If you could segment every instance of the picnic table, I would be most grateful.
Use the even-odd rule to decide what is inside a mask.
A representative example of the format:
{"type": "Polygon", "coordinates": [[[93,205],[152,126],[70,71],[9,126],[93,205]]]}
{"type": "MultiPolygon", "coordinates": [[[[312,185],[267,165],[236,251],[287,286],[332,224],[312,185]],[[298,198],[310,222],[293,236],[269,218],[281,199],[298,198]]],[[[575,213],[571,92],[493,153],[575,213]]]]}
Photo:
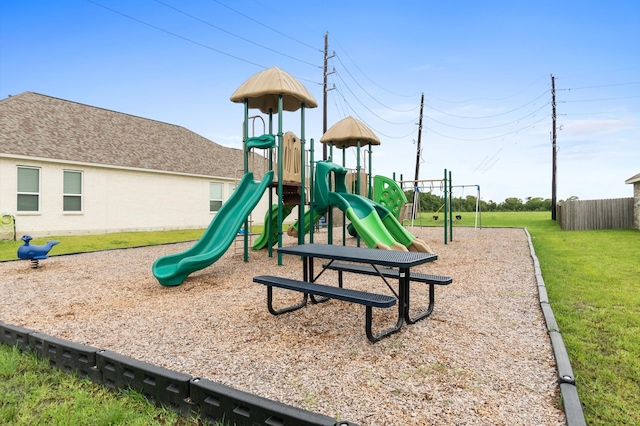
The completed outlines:
{"type": "Polygon", "coordinates": [[[312,303],[321,303],[333,299],[362,304],[366,307],[365,331],[370,342],[375,342],[401,330],[404,323],[412,324],[425,318],[431,314],[435,302],[434,285],[447,285],[453,281],[450,277],[416,273],[412,273],[410,268],[437,260],[437,255],[428,253],[392,251],[348,246],[321,244],[305,244],[279,248],[280,253],[303,257],[303,281],[274,276],[256,276],[253,281],[267,286],[267,303],[269,311],[275,316],[305,307],[309,298],[312,303]],[[393,296],[344,288],[343,272],[378,276],[385,282],[393,296]],[[429,307],[414,318],[410,316],[411,281],[429,284],[429,307]],[[373,307],[382,309],[393,307],[397,303],[398,314],[395,326],[376,334],[372,330],[373,307]],[[279,309],[273,308],[273,287],[277,287],[300,292],[304,294],[302,301],[294,305],[279,309]],[[315,283],[326,270],[336,270],[340,273],[337,287],[315,283]],[[314,274],[314,262],[316,258],[327,260],[318,274],[314,274]],[[388,282],[386,278],[397,278],[398,282],[397,290],[388,282]]]}

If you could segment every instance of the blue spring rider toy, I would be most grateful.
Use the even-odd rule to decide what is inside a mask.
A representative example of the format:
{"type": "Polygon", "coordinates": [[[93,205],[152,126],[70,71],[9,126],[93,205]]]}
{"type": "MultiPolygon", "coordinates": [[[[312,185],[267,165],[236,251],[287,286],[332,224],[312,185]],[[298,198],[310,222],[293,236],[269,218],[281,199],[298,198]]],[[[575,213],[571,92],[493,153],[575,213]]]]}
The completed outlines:
{"type": "Polygon", "coordinates": [[[25,235],[20,239],[25,243],[19,247],[17,252],[18,258],[32,261],[31,262],[31,268],[36,269],[39,267],[39,260],[46,259],[49,252],[53,246],[59,244],[59,241],[52,240],[43,245],[31,245],[30,242],[33,238],[29,235],[25,235]]]}

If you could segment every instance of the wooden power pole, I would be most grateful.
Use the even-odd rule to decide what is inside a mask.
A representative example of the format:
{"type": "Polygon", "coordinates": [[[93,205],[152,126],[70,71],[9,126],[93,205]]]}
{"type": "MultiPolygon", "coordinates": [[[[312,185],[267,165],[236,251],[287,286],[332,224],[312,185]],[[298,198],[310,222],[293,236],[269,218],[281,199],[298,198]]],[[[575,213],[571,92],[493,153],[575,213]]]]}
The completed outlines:
{"type": "Polygon", "coordinates": [[[421,141],[422,125],[423,113],[424,95],[422,92],[421,100],[419,120],[418,127],[419,125],[418,131],[417,148],[416,157],[415,178],[414,178],[416,186],[419,179],[419,167],[420,163],[421,145],[421,141]]]}
{"type": "Polygon", "coordinates": [[[420,113],[419,117],[418,130],[418,135],[416,153],[416,162],[414,180],[414,195],[412,217],[414,219],[416,219],[417,214],[420,200],[418,191],[419,169],[420,164],[421,148],[422,121],[423,117],[424,93],[422,93],[421,98],[420,113]]]}
{"type": "MultiPolygon", "coordinates": [[[[328,51],[328,32],[326,32],[324,39],[324,50],[323,83],[323,136],[327,129],[327,94],[328,90],[327,83],[327,78],[330,73],[328,71],[328,59],[329,59],[335,56],[335,53],[329,56],[328,51]]],[[[323,143],[323,160],[327,160],[327,145],[323,143]]]]}
{"type": "Polygon", "coordinates": [[[551,208],[552,220],[556,220],[557,216],[557,207],[556,184],[556,177],[557,167],[556,162],[557,158],[556,139],[556,111],[555,88],[555,79],[553,75],[551,75],[552,107],[552,191],[551,208]]]}

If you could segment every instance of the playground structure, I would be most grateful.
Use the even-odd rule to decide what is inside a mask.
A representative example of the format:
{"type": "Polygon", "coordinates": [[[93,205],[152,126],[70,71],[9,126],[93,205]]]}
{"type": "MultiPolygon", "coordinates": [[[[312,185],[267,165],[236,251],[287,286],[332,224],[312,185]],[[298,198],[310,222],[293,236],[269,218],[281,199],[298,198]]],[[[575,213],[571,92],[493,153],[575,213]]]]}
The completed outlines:
{"type": "MultiPolygon", "coordinates": [[[[473,187],[476,191],[474,229],[482,228],[480,201],[481,197],[479,185],[452,185],[452,172],[445,169],[443,179],[417,180],[403,180],[401,175],[399,184],[404,191],[412,190],[414,194],[409,217],[403,216],[401,221],[410,220],[412,228],[416,220],[419,222],[419,226],[423,225],[420,210],[420,199],[419,194],[427,192],[432,194],[437,188],[442,195],[443,203],[437,211],[433,212],[432,220],[438,220],[441,210],[443,214],[444,245],[453,240],[453,227],[454,221],[453,212],[454,188],[466,188],[473,187]]],[[[462,217],[458,214],[455,219],[459,221],[462,217]]]]}
{"type": "MultiPolygon", "coordinates": [[[[298,236],[298,244],[305,244],[305,235],[309,233],[309,242],[313,242],[313,224],[326,214],[329,244],[333,244],[333,206],[344,212],[342,220],[343,244],[346,243],[346,217],[351,223],[350,234],[355,235],[359,247],[361,239],[369,248],[431,252],[428,246],[403,228],[399,220],[401,207],[407,201],[400,188],[393,180],[377,176],[375,192],[372,184],[371,163],[371,146],[380,144],[379,139],[362,123],[349,116],[337,123],[323,135],[321,142],[330,146],[330,159],[318,162],[314,171],[314,140],[311,138],[307,173],[307,153],[305,147],[305,109],[317,107],[316,101],[301,83],[276,66],[257,73],[246,81],[232,94],[230,101],[244,104],[243,138],[244,175],[230,198],[223,204],[198,242],[186,251],[157,258],[152,267],[154,275],[163,286],[173,286],[181,284],[189,274],[209,266],[222,256],[239,235],[243,238],[243,260],[248,262],[249,234],[249,216],[266,191],[269,207],[265,215],[265,231],[254,244],[254,249],[266,247],[271,257],[273,246],[282,247],[282,226],[284,220],[296,206],[299,217],[289,229],[289,235],[298,236]],[[268,115],[268,134],[249,137],[249,109],[255,108],[268,115]],[[254,172],[249,169],[249,159],[255,148],[264,150],[268,169],[259,181],[254,180],[254,172]],[[357,147],[357,163],[352,194],[347,189],[347,170],[345,166],[345,148],[357,147]],[[299,138],[292,132],[283,133],[283,111],[299,111],[301,117],[299,138]],[[361,195],[361,147],[369,145],[369,171],[367,175],[366,196],[361,195]],[[332,162],[334,146],[343,150],[343,166],[332,162]],[[277,132],[274,136],[274,114],[277,114],[277,132]],[[307,200],[307,181],[310,195],[307,200]],[[278,202],[274,202],[273,188],[278,202]],[[374,195],[379,202],[372,201],[374,195]],[[274,149],[276,157],[274,170],[274,149]]],[[[282,265],[282,254],[278,251],[278,265],[282,265]]]]}

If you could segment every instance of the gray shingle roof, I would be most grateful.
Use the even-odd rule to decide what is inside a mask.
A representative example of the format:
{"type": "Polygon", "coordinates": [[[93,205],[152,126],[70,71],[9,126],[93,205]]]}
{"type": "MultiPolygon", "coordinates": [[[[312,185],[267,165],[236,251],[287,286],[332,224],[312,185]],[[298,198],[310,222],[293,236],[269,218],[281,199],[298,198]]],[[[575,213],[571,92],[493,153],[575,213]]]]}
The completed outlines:
{"type": "Polygon", "coordinates": [[[243,166],[242,150],[224,147],[182,127],[31,92],[25,92],[0,101],[0,153],[103,165],[233,178],[243,166]]]}

